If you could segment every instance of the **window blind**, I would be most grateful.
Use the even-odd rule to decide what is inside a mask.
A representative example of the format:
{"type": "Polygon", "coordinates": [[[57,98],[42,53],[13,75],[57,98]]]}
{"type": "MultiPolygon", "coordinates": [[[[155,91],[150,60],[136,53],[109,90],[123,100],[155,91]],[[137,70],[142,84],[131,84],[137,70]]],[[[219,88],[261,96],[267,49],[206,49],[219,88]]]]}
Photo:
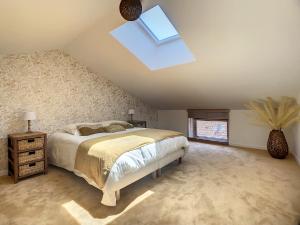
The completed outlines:
{"type": "Polygon", "coordinates": [[[229,120],[229,110],[227,109],[188,109],[188,116],[189,118],[207,120],[229,120]]]}

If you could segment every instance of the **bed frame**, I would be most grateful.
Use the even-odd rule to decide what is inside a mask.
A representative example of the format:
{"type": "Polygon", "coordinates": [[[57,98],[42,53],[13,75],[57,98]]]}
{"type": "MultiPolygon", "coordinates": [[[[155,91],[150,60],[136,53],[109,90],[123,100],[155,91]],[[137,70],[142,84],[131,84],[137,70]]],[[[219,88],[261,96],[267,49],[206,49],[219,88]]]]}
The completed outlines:
{"type": "Polygon", "coordinates": [[[112,206],[112,207],[117,205],[117,201],[120,200],[121,194],[121,189],[122,189],[135,182],[146,176],[151,174],[154,179],[159,176],[161,176],[161,168],[177,160],[180,164],[182,161],[182,159],[189,147],[180,147],[180,148],[168,154],[162,158],[151,163],[140,169],[135,172],[130,173],[123,177],[117,181],[108,179],[105,183],[104,188],[99,188],[97,184],[93,181],[80,172],[74,169],[67,168],[61,165],[52,162],[53,165],[64,168],[74,173],[78,176],[86,180],[87,183],[102,191],[103,193],[101,204],[108,206],[112,206]]]}
{"type": "MultiPolygon", "coordinates": [[[[119,201],[121,196],[121,189],[148,175],[151,174],[153,179],[155,179],[160,176],[162,175],[161,169],[165,166],[175,161],[177,161],[179,165],[180,164],[182,163],[182,159],[185,153],[186,149],[180,149],[167,155],[163,158],[159,160],[158,161],[148,165],[142,170],[138,171],[135,173],[130,174],[125,178],[127,179],[122,179],[117,183],[114,186],[113,190],[115,193],[116,201],[119,201]]],[[[102,204],[106,205],[105,202],[102,201],[102,204]]],[[[101,190],[104,191],[106,190],[101,190]]]]}

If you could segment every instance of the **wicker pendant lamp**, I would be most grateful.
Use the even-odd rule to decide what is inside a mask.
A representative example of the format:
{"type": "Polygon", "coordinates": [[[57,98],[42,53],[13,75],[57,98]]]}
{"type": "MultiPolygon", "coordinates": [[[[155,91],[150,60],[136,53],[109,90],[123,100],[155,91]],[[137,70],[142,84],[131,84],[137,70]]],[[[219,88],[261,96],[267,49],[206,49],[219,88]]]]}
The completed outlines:
{"type": "Polygon", "coordinates": [[[140,16],[142,12],[142,5],[140,0],[121,0],[119,8],[120,12],[122,16],[125,20],[132,21],[137,20],[140,16]]]}

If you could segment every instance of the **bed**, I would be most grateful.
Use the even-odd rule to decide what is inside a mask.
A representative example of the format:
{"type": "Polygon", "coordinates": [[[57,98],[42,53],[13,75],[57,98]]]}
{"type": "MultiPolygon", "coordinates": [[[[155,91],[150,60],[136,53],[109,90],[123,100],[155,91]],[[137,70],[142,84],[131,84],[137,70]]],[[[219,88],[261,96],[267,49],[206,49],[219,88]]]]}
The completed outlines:
{"type": "Polygon", "coordinates": [[[132,183],[151,173],[155,174],[163,167],[176,160],[181,160],[188,148],[188,140],[182,135],[177,136],[158,141],[154,143],[147,144],[124,153],[118,158],[112,166],[106,179],[104,185],[100,187],[95,180],[91,179],[85,174],[75,168],[75,164],[77,152],[82,143],[99,138],[108,137],[111,135],[126,135],[148,129],[146,128],[132,128],[117,132],[113,134],[109,133],[99,133],[86,136],[80,136],[71,134],[64,132],[58,132],[53,134],[49,139],[49,159],[51,164],[73,172],[78,176],[84,178],[89,183],[103,192],[101,203],[107,206],[116,206],[116,202],[120,197],[120,190],[132,183]]]}

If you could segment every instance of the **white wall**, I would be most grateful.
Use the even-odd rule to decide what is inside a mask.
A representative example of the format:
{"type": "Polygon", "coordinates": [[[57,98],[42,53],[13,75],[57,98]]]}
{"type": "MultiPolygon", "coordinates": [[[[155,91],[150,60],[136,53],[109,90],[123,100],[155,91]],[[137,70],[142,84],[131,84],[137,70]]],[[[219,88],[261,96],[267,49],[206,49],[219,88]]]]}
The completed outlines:
{"type": "MultiPolygon", "coordinates": [[[[251,118],[251,111],[247,110],[230,110],[229,135],[229,144],[235,146],[253,148],[266,150],[268,137],[270,130],[269,128],[263,126],[259,126],[254,123],[251,118]]],[[[174,130],[182,132],[187,135],[188,127],[188,116],[186,110],[158,110],[158,127],[161,129],[167,129],[174,130]]],[[[295,152],[296,148],[300,157],[300,123],[298,127],[292,134],[292,130],[285,130],[284,132],[290,147],[291,152],[295,152]],[[296,145],[295,136],[298,135],[298,142],[296,145]]]]}
{"type": "MultiPolygon", "coordinates": [[[[246,114],[247,110],[230,110],[230,118],[229,131],[230,135],[229,139],[230,141],[230,145],[245,147],[262,149],[266,149],[266,145],[269,132],[267,128],[256,126],[252,124],[249,118],[246,114]]],[[[188,124],[188,116],[186,110],[158,110],[158,125],[160,129],[169,129],[179,131],[185,133],[187,136],[188,124]]]]}
{"type": "Polygon", "coordinates": [[[294,151],[293,153],[295,157],[299,164],[300,164],[300,123],[299,123],[295,125],[294,130],[294,143],[295,143],[294,147],[294,151]]]}
{"type": "Polygon", "coordinates": [[[248,110],[232,110],[231,109],[230,114],[229,135],[230,133],[229,141],[230,145],[242,147],[254,148],[259,149],[264,149],[265,151],[266,147],[267,141],[270,130],[269,129],[265,127],[261,127],[254,124],[251,119],[251,112],[248,110]]]}
{"type": "MultiPolygon", "coordinates": [[[[255,124],[253,114],[250,110],[230,110],[230,120],[229,131],[230,135],[229,142],[230,145],[235,146],[253,148],[267,150],[267,142],[270,130],[268,127],[262,126],[255,124]]],[[[283,131],[288,142],[290,151],[294,152],[295,145],[294,141],[293,128],[287,129],[283,131]]]]}
{"type": "MultiPolygon", "coordinates": [[[[295,157],[299,164],[300,164],[300,122],[297,124],[296,124],[293,131],[294,131],[294,152],[293,152],[295,157]]],[[[299,104],[300,102],[300,93],[297,100],[298,102],[299,104]]]]}
{"type": "Polygon", "coordinates": [[[187,110],[159,110],[158,113],[158,128],[162,129],[166,129],[178,131],[184,133],[187,137],[187,132],[188,128],[187,123],[188,125],[188,117],[187,110]]]}

